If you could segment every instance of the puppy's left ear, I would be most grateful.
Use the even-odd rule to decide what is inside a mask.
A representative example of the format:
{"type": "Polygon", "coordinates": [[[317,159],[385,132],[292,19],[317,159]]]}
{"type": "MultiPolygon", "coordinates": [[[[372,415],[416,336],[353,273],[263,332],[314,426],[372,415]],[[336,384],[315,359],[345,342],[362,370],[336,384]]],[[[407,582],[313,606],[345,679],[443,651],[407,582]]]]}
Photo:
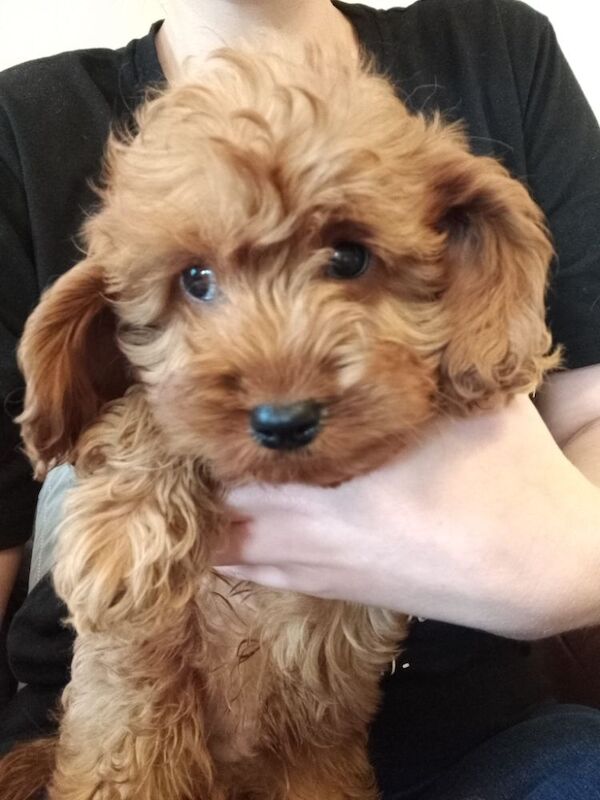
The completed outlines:
{"type": "Polygon", "coordinates": [[[442,396],[454,411],[466,411],[472,408],[493,406],[501,396],[532,392],[540,383],[545,371],[558,365],[559,354],[550,354],[551,337],[545,323],[545,292],[552,250],[542,213],[523,186],[494,159],[462,152],[441,163],[433,180],[430,224],[443,235],[447,280],[443,303],[448,325],[448,340],[441,356],[440,377],[442,396]]]}

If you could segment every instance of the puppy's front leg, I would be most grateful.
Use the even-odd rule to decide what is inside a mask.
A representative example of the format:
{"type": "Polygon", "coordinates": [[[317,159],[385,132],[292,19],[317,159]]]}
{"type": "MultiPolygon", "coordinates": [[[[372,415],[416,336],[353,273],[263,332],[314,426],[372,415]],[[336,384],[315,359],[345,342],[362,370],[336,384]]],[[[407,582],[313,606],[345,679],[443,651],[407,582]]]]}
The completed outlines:
{"type": "Polygon", "coordinates": [[[171,632],[165,631],[166,641],[129,645],[121,635],[85,634],[77,639],[71,683],[64,694],[64,716],[61,729],[56,768],[49,792],[49,800],[213,800],[226,800],[214,779],[212,762],[205,742],[200,684],[193,671],[169,659],[166,649],[174,644],[171,632]]]}
{"type": "Polygon", "coordinates": [[[65,691],[56,770],[49,794],[53,800],[221,800],[205,738],[201,672],[204,652],[203,621],[197,598],[199,582],[208,568],[208,549],[218,523],[218,505],[195,464],[161,454],[157,437],[144,430],[144,407],[130,408],[131,396],[116,405],[85,437],[77,465],[80,480],[67,497],[65,520],[61,531],[55,581],[59,595],[66,601],[77,636],[71,683],[65,691]]]}
{"type": "Polygon", "coordinates": [[[373,770],[368,760],[366,740],[364,736],[358,735],[354,738],[331,749],[315,749],[307,752],[305,763],[293,771],[289,776],[285,800],[379,800],[380,796],[376,785],[373,770]]]}

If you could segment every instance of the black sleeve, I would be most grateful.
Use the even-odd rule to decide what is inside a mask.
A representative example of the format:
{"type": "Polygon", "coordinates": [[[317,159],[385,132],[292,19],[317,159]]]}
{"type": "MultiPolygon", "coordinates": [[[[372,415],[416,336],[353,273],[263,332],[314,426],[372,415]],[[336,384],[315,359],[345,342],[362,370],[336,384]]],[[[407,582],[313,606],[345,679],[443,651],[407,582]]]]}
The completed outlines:
{"type": "MultiPolygon", "coordinates": [[[[25,541],[31,534],[38,486],[32,480],[32,472],[20,450],[19,433],[12,420],[20,411],[24,383],[16,366],[15,351],[26,320],[40,298],[41,292],[82,258],[77,237],[86,214],[98,204],[92,184],[98,181],[105,144],[112,122],[130,119],[134,106],[143,97],[141,69],[145,63],[136,41],[123,50],[81,50],[32,61],[0,72],[0,550],[25,541]]],[[[146,39],[142,51],[151,51],[156,59],[151,33],[146,39]]],[[[150,74],[156,73],[156,66],[152,60],[150,74]]]]}
{"type": "Polygon", "coordinates": [[[16,364],[16,348],[26,319],[36,303],[39,294],[29,230],[27,203],[19,172],[18,150],[5,117],[0,116],[0,523],[0,550],[23,543],[31,535],[38,486],[33,480],[30,465],[21,451],[19,431],[13,420],[21,408],[23,381],[16,364]]]}
{"type": "Polygon", "coordinates": [[[549,320],[556,342],[565,346],[565,365],[572,369],[600,362],[600,127],[560,48],[554,31],[548,20],[537,15],[536,27],[522,23],[533,14],[514,13],[516,4],[511,3],[513,13],[508,14],[509,5],[505,4],[505,31],[512,60],[522,110],[524,143],[527,165],[526,179],[536,199],[542,206],[547,216],[557,256],[549,297],[549,320]]]}
{"type": "Polygon", "coordinates": [[[9,630],[7,643],[11,667],[16,680],[25,685],[0,712],[0,756],[8,751],[16,742],[54,733],[57,725],[60,695],[69,678],[74,636],[72,629],[63,623],[68,611],[56,595],[50,576],[46,575],[33,589],[15,616],[9,630]]]}

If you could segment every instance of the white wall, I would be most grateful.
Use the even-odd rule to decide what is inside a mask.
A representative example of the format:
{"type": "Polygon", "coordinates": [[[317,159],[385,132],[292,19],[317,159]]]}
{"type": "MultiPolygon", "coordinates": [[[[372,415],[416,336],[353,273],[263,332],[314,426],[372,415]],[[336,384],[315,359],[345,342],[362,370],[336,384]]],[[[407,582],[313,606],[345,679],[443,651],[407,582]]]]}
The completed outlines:
{"type": "MultiPolygon", "coordinates": [[[[151,22],[163,16],[161,0],[0,0],[0,69],[25,60],[69,49],[98,46],[117,47],[146,32],[151,22]]],[[[600,118],[600,58],[598,54],[597,6],[593,0],[529,0],[530,5],[549,16],[555,27],[564,50],[598,117],[600,118]]],[[[402,4],[402,0],[370,0],[370,6],[389,7],[402,4]]],[[[410,4],[410,0],[405,0],[404,5],[410,4]]]]}

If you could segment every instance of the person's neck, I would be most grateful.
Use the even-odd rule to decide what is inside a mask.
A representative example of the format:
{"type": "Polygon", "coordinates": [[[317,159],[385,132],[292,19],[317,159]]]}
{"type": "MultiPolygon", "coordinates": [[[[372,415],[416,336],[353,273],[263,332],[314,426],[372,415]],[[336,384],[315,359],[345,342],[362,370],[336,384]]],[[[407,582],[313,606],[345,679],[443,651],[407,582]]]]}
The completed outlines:
{"type": "Polygon", "coordinates": [[[329,47],[358,49],[352,26],[329,0],[169,0],[167,14],[156,40],[158,56],[166,78],[170,82],[179,77],[185,64],[190,58],[203,60],[215,49],[226,45],[233,46],[240,41],[258,43],[276,38],[288,51],[301,46],[306,42],[315,42],[325,49],[329,47]]]}

